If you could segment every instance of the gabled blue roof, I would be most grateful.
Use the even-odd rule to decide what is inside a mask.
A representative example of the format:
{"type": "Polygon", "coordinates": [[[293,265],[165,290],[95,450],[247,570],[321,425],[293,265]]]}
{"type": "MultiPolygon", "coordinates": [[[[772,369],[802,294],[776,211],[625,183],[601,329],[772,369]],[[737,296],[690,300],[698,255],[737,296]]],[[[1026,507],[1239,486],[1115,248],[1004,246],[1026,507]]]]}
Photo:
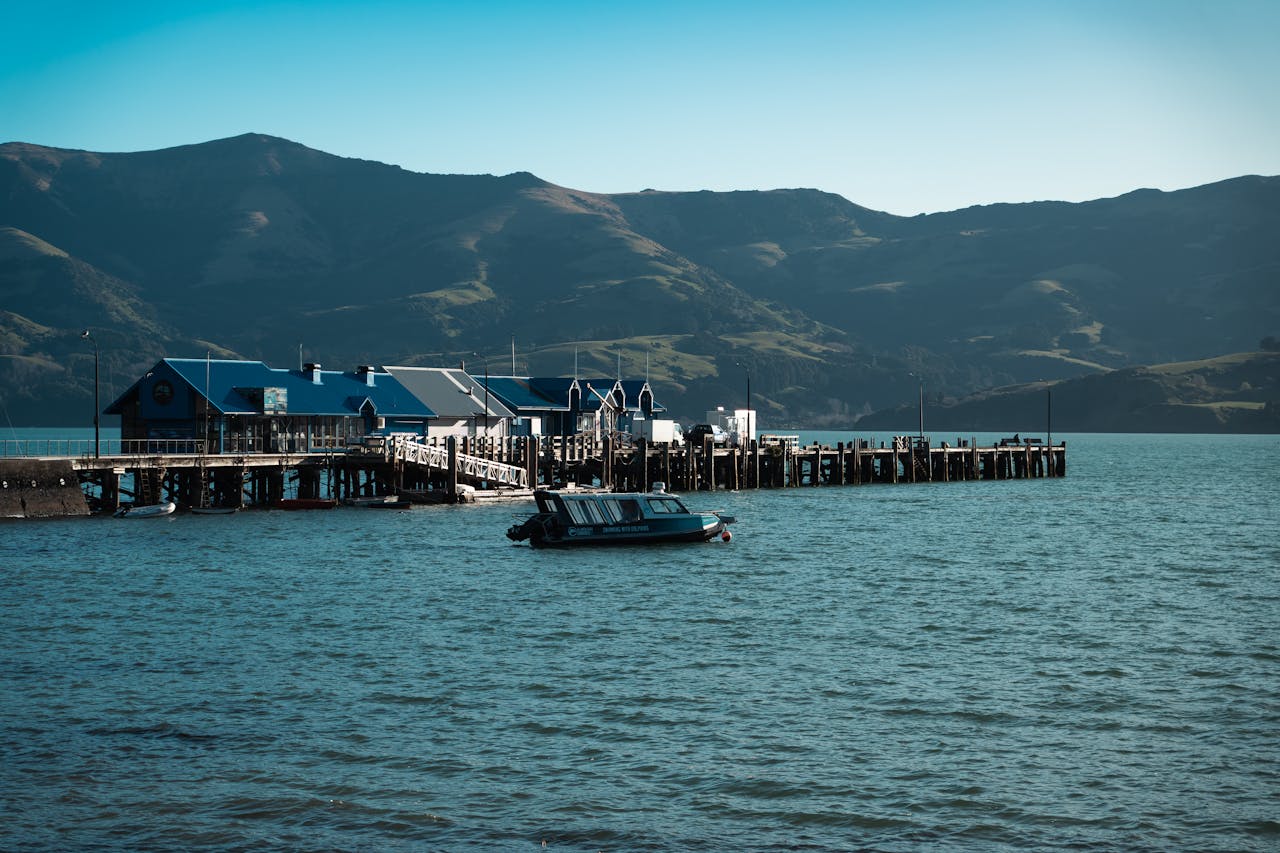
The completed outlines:
{"type": "MultiPolygon", "coordinates": [[[[594,411],[602,407],[601,396],[607,397],[620,387],[624,395],[626,408],[633,411],[639,408],[640,395],[647,388],[651,395],[653,390],[646,380],[632,380],[600,379],[580,380],[568,377],[533,377],[489,376],[489,390],[508,406],[518,411],[570,411],[570,392],[576,382],[581,393],[580,410],[594,411]]],[[[654,400],[653,412],[667,412],[666,408],[654,400]]]]}
{"type": "MultiPolygon", "coordinates": [[[[541,381],[525,377],[503,376],[489,376],[486,381],[489,392],[499,399],[503,404],[517,413],[532,411],[569,411],[568,389],[573,380],[564,380],[565,384],[563,393],[559,393],[559,389],[554,387],[547,389],[548,393],[537,383],[541,381]]],[[[476,377],[481,384],[485,384],[485,378],[476,377]]]]}
{"type": "MultiPolygon", "coordinates": [[[[647,389],[652,396],[653,392],[647,380],[621,380],[620,383],[623,389],[628,408],[633,409],[639,408],[639,400],[642,392],[647,389]]],[[[652,406],[652,412],[667,412],[666,408],[654,399],[652,406]]]]}
{"type": "MultiPolygon", "coordinates": [[[[368,385],[363,374],[319,370],[321,383],[314,383],[309,375],[297,370],[274,369],[259,361],[188,359],[165,358],[159,363],[175,373],[201,396],[207,395],[212,406],[223,414],[255,414],[259,409],[237,389],[283,388],[287,395],[287,415],[356,416],[367,398],[378,415],[387,417],[432,418],[436,414],[388,373],[374,372],[374,385],[368,385]]],[[[119,407],[146,377],[142,377],[104,411],[109,414],[119,413],[119,407]]]]}
{"type": "Polygon", "coordinates": [[[600,409],[603,405],[601,397],[608,398],[613,390],[616,379],[581,379],[582,397],[581,408],[586,411],[594,411],[600,409]]]}
{"type": "Polygon", "coordinates": [[[532,388],[539,394],[553,401],[557,407],[569,409],[570,393],[576,383],[581,393],[582,387],[577,379],[569,377],[532,377],[527,380],[532,388]]]}

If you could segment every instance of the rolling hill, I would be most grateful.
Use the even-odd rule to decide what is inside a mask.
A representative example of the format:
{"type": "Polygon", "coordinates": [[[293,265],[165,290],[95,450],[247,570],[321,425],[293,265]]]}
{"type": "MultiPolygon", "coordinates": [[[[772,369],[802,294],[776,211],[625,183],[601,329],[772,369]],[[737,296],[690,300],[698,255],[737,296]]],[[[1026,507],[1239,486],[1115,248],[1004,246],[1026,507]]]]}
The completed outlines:
{"type": "MultiPolygon", "coordinates": [[[[1070,379],[1022,384],[983,391],[958,399],[930,393],[925,404],[926,432],[938,436],[997,431],[1041,436],[1050,424],[1055,432],[1097,432],[1280,433],[1280,352],[1248,352],[1195,361],[1125,368],[1070,379]]],[[[902,405],[869,415],[858,421],[861,428],[914,433],[918,426],[918,405],[902,405]]]]}
{"type": "Polygon", "coordinates": [[[281,138],[250,134],[153,152],[105,154],[12,143],[0,145],[0,399],[12,423],[82,422],[92,391],[92,352],[78,334],[92,326],[104,360],[105,396],[120,390],[162,354],[244,356],[286,366],[304,358],[343,368],[360,363],[445,364],[482,361],[508,371],[514,338],[520,370],[553,374],[601,372],[649,373],[666,405],[689,419],[711,404],[739,404],[748,374],[762,424],[849,425],[857,416],[914,398],[915,376],[949,397],[1022,382],[1082,377],[1144,364],[1207,358],[1250,348],[1280,327],[1276,280],[1280,267],[1280,178],[1245,177],[1172,193],[1145,190],[1094,202],[995,205],[907,219],[868,209],[811,188],[763,192],[598,194],[556,186],[524,172],[503,176],[418,174],[380,163],[335,157],[281,138]]]}

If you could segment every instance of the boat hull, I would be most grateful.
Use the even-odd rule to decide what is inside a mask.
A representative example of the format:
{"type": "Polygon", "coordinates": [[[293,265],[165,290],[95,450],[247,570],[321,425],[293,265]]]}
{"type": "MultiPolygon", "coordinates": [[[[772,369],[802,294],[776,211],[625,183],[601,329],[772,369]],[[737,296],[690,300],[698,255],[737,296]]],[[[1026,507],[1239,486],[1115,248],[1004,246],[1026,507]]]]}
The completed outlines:
{"type": "Polygon", "coordinates": [[[116,518],[138,519],[162,517],[172,514],[176,509],[176,504],[171,501],[161,504],[137,506],[119,509],[115,514],[116,518]]]}
{"type": "Polygon", "coordinates": [[[704,542],[722,535],[726,529],[725,523],[717,516],[710,514],[695,514],[684,518],[659,521],[648,521],[619,525],[561,525],[553,519],[536,516],[508,531],[508,537],[517,542],[527,538],[533,548],[546,548],[704,542]]]}
{"type": "Polygon", "coordinates": [[[366,508],[375,509],[382,509],[403,510],[410,509],[413,503],[405,498],[400,500],[385,500],[363,504],[366,508]]]}
{"type": "Polygon", "coordinates": [[[338,501],[331,499],[281,499],[274,504],[275,508],[286,510],[301,510],[324,509],[331,509],[337,506],[338,501]]]}

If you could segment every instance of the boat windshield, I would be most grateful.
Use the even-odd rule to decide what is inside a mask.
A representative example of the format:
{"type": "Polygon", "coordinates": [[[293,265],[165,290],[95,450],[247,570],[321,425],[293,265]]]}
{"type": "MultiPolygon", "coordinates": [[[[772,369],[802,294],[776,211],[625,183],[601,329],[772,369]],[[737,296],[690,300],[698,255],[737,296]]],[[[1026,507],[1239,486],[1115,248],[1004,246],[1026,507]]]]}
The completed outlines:
{"type": "Polygon", "coordinates": [[[642,518],[642,511],[638,500],[631,498],[625,498],[623,499],[606,501],[606,503],[617,515],[619,521],[626,522],[637,521],[642,518]]]}
{"type": "Polygon", "coordinates": [[[654,497],[647,500],[648,505],[653,512],[661,514],[680,514],[687,513],[686,509],[678,500],[673,497],[654,497]]]}

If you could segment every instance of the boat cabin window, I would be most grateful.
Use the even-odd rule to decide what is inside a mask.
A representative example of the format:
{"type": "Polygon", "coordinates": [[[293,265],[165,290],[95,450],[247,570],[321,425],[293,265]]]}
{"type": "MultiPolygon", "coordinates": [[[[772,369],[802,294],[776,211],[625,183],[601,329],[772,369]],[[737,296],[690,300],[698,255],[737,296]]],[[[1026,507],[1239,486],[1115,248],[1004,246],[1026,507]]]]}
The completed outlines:
{"type": "Polygon", "coordinates": [[[575,524],[608,524],[612,521],[607,515],[600,503],[592,499],[580,500],[569,499],[564,501],[566,507],[575,524]]]}
{"type": "Polygon", "coordinates": [[[610,498],[601,501],[602,506],[612,522],[617,523],[627,523],[642,520],[642,512],[639,502],[633,498],[614,499],[610,498]]]}
{"type": "Polygon", "coordinates": [[[563,504],[570,517],[575,524],[586,524],[590,523],[583,512],[582,505],[579,501],[573,500],[564,500],[563,504]]]}
{"type": "Polygon", "coordinates": [[[680,502],[674,498],[670,497],[665,497],[661,498],[648,498],[647,501],[651,509],[656,513],[666,514],[683,513],[687,511],[680,502]]]}

